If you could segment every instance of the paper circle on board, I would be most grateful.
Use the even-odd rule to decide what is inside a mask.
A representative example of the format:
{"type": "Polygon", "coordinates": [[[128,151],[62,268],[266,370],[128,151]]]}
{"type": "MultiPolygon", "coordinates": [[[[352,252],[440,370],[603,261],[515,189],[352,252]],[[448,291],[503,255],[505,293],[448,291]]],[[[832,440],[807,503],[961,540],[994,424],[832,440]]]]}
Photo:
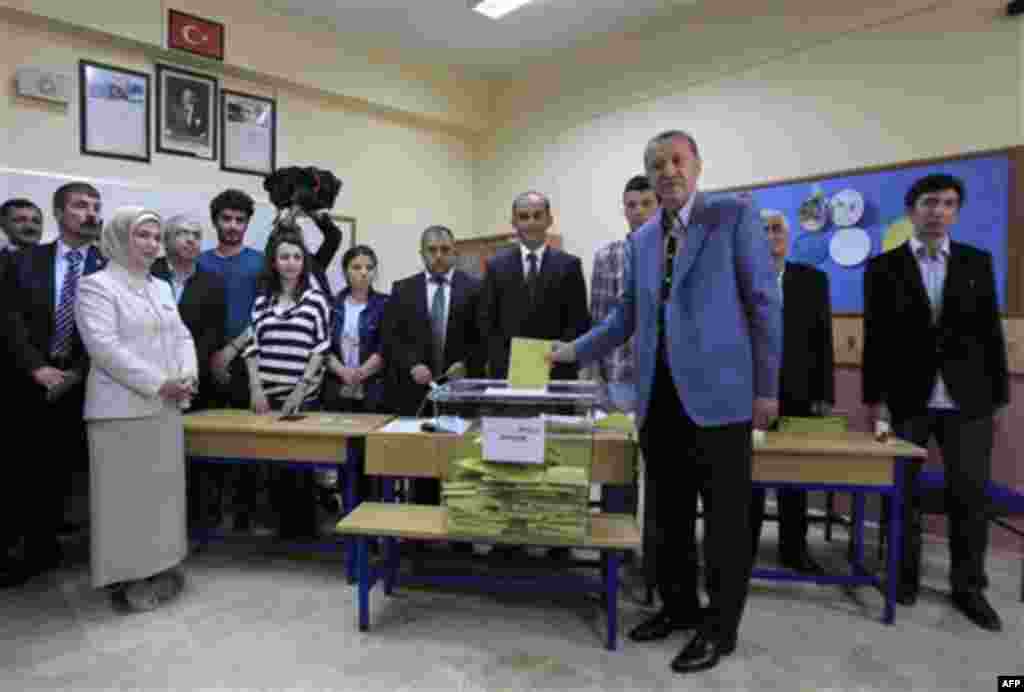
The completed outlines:
{"type": "Polygon", "coordinates": [[[841,266],[855,266],[862,263],[868,258],[871,248],[871,242],[870,237],[866,231],[858,227],[849,227],[838,230],[833,236],[830,243],[830,253],[833,260],[841,266]]]}
{"type": "Polygon", "coordinates": [[[907,242],[913,234],[913,225],[909,218],[905,216],[899,218],[888,226],[883,237],[883,243],[882,248],[884,252],[892,250],[907,242]]]}
{"type": "Polygon", "coordinates": [[[792,261],[804,264],[817,265],[822,264],[828,258],[829,246],[828,240],[823,233],[802,233],[794,241],[791,256],[792,261]]]}
{"type": "Polygon", "coordinates": [[[859,222],[864,214],[865,206],[863,196],[853,188],[846,188],[833,195],[829,200],[829,206],[833,223],[838,226],[843,227],[853,226],[859,222]]]}

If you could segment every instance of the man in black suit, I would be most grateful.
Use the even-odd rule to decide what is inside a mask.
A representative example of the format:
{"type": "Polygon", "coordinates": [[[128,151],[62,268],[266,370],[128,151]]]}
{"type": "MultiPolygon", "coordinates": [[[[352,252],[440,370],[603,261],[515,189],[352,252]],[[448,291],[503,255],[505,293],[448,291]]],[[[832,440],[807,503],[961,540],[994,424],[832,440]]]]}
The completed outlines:
{"type": "MultiPolygon", "coordinates": [[[[465,366],[467,377],[483,377],[484,353],[477,320],[481,287],[479,280],[453,267],[456,257],[453,232],[446,227],[435,225],[422,231],[420,245],[425,271],[395,282],[385,311],[384,339],[391,370],[389,404],[399,415],[412,416],[417,414],[429,391],[429,383],[437,380],[458,362],[465,366]]],[[[418,479],[412,484],[416,503],[438,505],[440,500],[440,484],[436,479],[418,479]]]]}
{"type": "MultiPolygon", "coordinates": [[[[1006,348],[997,301],[991,253],[950,240],[949,229],[956,223],[966,198],[963,182],[952,176],[935,174],[916,181],[906,194],[905,205],[915,233],[906,244],[869,260],[864,283],[864,348],[862,372],[863,402],[870,407],[877,431],[884,434],[890,425],[898,436],[922,447],[934,436],[941,450],[945,476],[953,605],[977,625],[993,632],[1001,629],[1001,620],[982,593],[988,582],[984,567],[988,539],[986,484],[990,477],[995,413],[1009,402],[1006,348]]],[[[897,600],[906,606],[915,603],[920,584],[921,510],[914,490],[921,462],[906,462],[904,508],[904,545],[897,600]]]]}
{"type": "MultiPolygon", "coordinates": [[[[212,356],[226,345],[225,327],[227,319],[226,293],[223,280],[217,275],[199,268],[196,261],[199,255],[202,239],[202,227],[199,221],[184,215],[176,215],[164,223],[163,240],[166,256],[156,261],[151,270],[154,276],[166,280],[170,285],[177,301],[182,319],[192,335],[196,347],[199,370],[199,388],[197,396],[191,401],[191,410],[195,411],[215,406],[219,398],[217,386],[212,374],[212,356]]],[[[188,518],[191,525],[206,526],[219,526],[225,470],[221,465],[189,464],[187,471],[188,518]]]]}
{"type": "MultiPolygon", "coordinates": [[[[782,212],[763,209],[761,216],[778,276],[782,299],[783,341],[779,395],[780,415],[800,417],[826,415],[834,403],[834,365],[829,283],[825,273],[810,266],[786,261],[789,235],[788,221],[782,212]]],[[[821,567],[810,557],[807,545],[807,491],[780,488],[776,490],[779,519],[779,555],[782,566],[804,573],[823,573],[821,567]]],[[[751,510],[751,524],[755,559],[765,511],[765,489],[754,488],[751,510]]]]}
{"type": "Polygon", "coordinates": [[[23,476],[18,487],[18,533],[25,539],[21,564],[8,567],[27,578],[59,565],[61,555],[57,535],[63,522],[72,473],[88,467],[87,440],[83,418],[84,384],[90,362],[75,326],[73,309],[79,278],[102,268],[104,261],[94,244],[101,231],[101,194],[88,183],[72,182],[61,187],[54,193],[54,213],[60,229],[57,242],[27,247],[15,254],[4,274],[6,344],[15,371],[10,382],[16,430],[36,431],[43,425],[45,433],[25,437],[39,463],[21,466],[23,476]]]}
{"type": "MultiPolygon", "coordinates": [[[[572,342],[590,328],[586,290],[580,258],[546,245],[547,232],[553,222],[549,199],[543,194],[531,191],[519,195],[512,204],[512,222],[521,243],[516,247],[501,251],[487,262],[481,301],[480,325],[486,343],[490,377],[503,380],[508,374],[511,337],[522,337],[572,342]]],[[[572,380],[578,377],[578,365],[572,363],[555,365],[552,369],[552,379],[572,380]]]]}

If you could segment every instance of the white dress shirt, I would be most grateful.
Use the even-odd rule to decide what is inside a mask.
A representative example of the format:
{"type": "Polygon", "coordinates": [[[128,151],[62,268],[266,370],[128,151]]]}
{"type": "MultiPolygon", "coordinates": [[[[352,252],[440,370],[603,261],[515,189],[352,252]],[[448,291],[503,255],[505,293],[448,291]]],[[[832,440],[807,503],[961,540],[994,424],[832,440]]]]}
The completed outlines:
{"type": "MultiPolygon", "coordinates": [[[[55,265],[54,309],[56,310],[60,304],[61,294],[65,278],[69,265],[66,255],[73,249],[58,238],[56,250],[55,265]]],[[[89,245],[83,245],[77,249],[83,256],[78,268],[79,276],[80,279],[85,267],[85,262],[88,257],[89,245]]]]}
{"type": "MultiPolygon", "coordinates": [[[[941,243],[937,257],[933,259],[928,256],[925,244],[914,235],[909,240],[910,248],[917,262],[925,289],[932,306],[933,314],[937,316],[940,311],[944,286],[948,268],[948,260],[950,253],[950,241],[947,234],[941,243]]],[[[936,381],[927,407],[935,409],[957,409],[956,405],[949,394],[940,372],[936,372],[936,381]]]]}
{"type": "Polygon", "coordinates": [[[540,273],[544,255],[548,246],[545,243],[535,250],[531,251],[524,244],[520,243],[522,261],[523,273],[524,279],[529,276],[529,264],[528,257],[531,253],[537,258],[536,265],[536,270],[538,274],[540,273]]]}
{"type": "MultiPolygon", "coordinates": [[[[451,298],[453,277],[455,269],[453,267],[444,274],[446,280],[444,298],[444,307],[445,329],[446,330],[450,312],[451,298]]],[[[433,275],[429,271],[425,271],[427,289],[426,294],[426,305],[428,317],[430,315],[434,297],[439,285],[432,280],[433,275]]]]}

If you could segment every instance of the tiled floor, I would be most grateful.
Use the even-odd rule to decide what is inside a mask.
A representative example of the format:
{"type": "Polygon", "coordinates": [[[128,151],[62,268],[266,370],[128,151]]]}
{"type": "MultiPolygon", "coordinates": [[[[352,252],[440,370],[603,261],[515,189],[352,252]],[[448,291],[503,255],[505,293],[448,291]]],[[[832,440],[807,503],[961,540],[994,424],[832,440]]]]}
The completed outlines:
{"type": "MultiPolygon", "coordinates": [[[[1024,604],[1018,602],[1021,564],[1018,556],[990,555],[991,600],[1004,619],[1005,632],[993,635],[974,627],[948,605],[945,593],[945,546],[927,546],[926,590],[915,608],[898,608],[895,626],[880,624],[882,598],[874,591],[754,582],[736,653],[711,672],[685,677],[672,674],[667,664],[685,641],[683,634],[658,644],[636,645],[623,638],[619,652],[603,649],[604,613],[588,597],[498,596],[477,592],[405,588],[388,598],[374,591],[371,632],[359,633],[355,625],[355,590],[345,582],[337,557],[286,553],[265,542],[259,545],[219,544],[188,559],[188,587],[181,599],[152,614],[123,615],[113,612],[104,593],[90,589],[83,544],[68,566],[18,589],[0,592],[0,691],[45,690],[443,690],[447,692],[551,690],[959,690],[993,691],[997,674],[1024,673],[1024,604]]],[[[646,616],[639,579],[630,578],[620,609],[624,631],[646,616]]],[[[841,567],[846,541],[825,544],[816,529],[814,551],[828,566],[841,567]]],[[[774,524],[766,527],[763,556],[773,555],[774,524]]]]}

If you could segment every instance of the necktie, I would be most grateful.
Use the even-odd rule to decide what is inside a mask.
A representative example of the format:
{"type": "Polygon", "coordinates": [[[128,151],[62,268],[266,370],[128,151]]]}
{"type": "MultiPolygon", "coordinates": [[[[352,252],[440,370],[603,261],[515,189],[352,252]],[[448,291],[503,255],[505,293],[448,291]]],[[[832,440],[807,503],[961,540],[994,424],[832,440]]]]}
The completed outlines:
{"type": "Polygon", "coordinates": [[[436,275],[431,277],[431,281],[437,285],[431,304],[430,316],[433,339],[434,373],[435,379],[439,377],[443,371],[444,361],[444,353],[446,330],[446,317],[445,294],[447,279],[444,275],[436,275]]]}
{"type": "Polygon", "coordinates": [[[927,247],[922,248],[920,254],[924,262],[925,271],[923,276],[930,304],[933,319],[933,323],[938,322],[941,310],[942,294],[942,287],[940,274],[941,266],[938,251],[927,247]]]}
{"type": "Polygon", "coordinates": [[[664,258],[664,269],[661,294],[661,303],[659,311],[659,331],[664,336],[665,308],[665,303],[669,300],[671,292],[674,261],[677,250],[677,238],[674,230],[678,222],[677,215],[666,210],[663,214],[663,230],[666,236],[664,258]]]}
{"type": "Polygon", "coordinates": [[[74,328],[74,307],[79,275],[79,267],[84,257],[80,250],[70,250],[65,256],[68,265],[63,279],[59,303],[56,313],[56,323],[52,346],[52,354],[59,359],[65,357],[70,354],[71,339],[74,328]]]}
{"type": "Polygon", "coordinates": [[[528,268],[526,280],[526,284],[529,298],[531,303],[533,303],[535,299],[536,284],[537,278],[537,257],[533,252],[529,252],[527,255],[528,268]]]}

